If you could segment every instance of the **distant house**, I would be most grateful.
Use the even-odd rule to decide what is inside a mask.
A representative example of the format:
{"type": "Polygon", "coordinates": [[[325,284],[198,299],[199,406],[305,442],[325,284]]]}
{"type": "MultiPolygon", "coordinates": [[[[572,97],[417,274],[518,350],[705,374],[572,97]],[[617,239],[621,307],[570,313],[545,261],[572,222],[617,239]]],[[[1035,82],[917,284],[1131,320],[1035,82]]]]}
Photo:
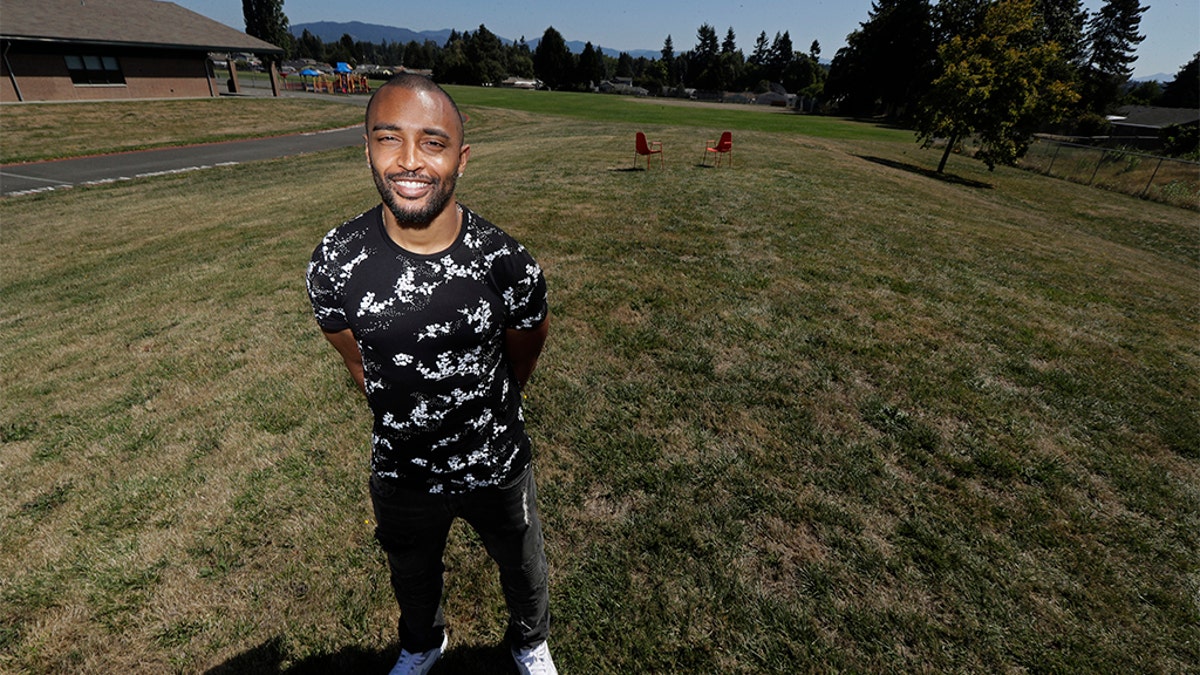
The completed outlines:
{"type": "Polygon", "coordinates": [[[1157,136],[1159,131],[1165,128],[1179,124],[1196,123],[1200,118],[1200,110],[1192,108],[1170,108],[1146,106],[1126,106],[1121,108],[1113,115],[1108,116],[1108,120],[1113,126],[1113,136],[1157,136]]]}
{"type": "Polygon", "coordinates": [[[622,95],[637,96],[648,96],[649,91],[645,88],[632,85],[632,80],[628,78],[615,78],[615,81],[603,80],[598,87],[597,90],[603,93],[610,93],[622,95]]]}
{"type": "Polygon", "coordinates": [[[531,90],[540,88],[542,83],[535,78],[526,78],[513,76],[506,79],[500,83],[501,87],[531,90]]]}
{"type": "Polygon", "coordinates": [[[155,0],[0,0],[0,102],[156,98],[217,97],[223,84],[216,81],[209,59],[210,51],[280,56],[284,50],[172,3],[155,0]]]}

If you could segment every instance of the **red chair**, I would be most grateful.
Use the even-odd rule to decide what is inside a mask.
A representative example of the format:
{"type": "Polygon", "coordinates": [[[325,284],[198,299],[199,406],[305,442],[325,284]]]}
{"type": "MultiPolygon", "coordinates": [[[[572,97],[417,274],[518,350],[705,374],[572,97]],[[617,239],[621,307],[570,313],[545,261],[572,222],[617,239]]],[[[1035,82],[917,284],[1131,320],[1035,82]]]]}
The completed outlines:
{"type": "Polygon", "coordinates": [[[707,166],[706,164],[709,153],[714,153],[715,159],[714,166],[720,167],[721,155],[728,155],[728,162],[730,167],[732,167],[732,133],[727,131],[722,133],[719,141],[709,140],[702,160],[702,165],[707,166]]]}
{"type": "Polygon", "coordinates": [[[647,170],[649,170],[651,155],[655,154],[659,154],[660,158],[660,168],[663,168],[664,163],[662,146],[661,141],[652,141],[648,142],[643,132],[637,132],[635,142],[635,167],[638,160],[638,156],[646,156],[647,170]]]}

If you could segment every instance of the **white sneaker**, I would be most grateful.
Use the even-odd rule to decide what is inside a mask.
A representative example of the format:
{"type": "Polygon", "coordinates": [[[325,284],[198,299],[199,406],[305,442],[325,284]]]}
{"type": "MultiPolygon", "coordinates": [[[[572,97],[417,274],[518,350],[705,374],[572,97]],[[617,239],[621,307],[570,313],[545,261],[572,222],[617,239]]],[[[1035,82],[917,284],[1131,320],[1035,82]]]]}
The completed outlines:
{"type": "Polygon", "coordinates": [[[388,675],[425,675],[440,657],[448,644],[448,637],[444,634],[441,646],[419,653],[413,653],[402,649],[399,659],[388,675]]]}
{"type": "Polygon", "coordinates": [[[544,641],[531,648],[513,652],[513,657],[517,665],[518,671],[521,675],[557,675],[557,671],[552,659],[547,642],[544,641]]]}

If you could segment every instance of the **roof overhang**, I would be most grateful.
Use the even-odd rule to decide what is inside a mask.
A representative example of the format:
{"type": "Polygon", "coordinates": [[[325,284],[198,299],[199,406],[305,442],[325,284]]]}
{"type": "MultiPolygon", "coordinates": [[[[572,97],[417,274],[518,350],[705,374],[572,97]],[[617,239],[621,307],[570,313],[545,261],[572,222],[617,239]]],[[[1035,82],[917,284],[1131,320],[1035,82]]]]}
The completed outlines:
{"type": "Polygon", "coordinates": [[[261,54],[284,54],[284,49],[241,45],[214,44],[204,45],[177,43],[144,42],[109,40],[66,39],[54,37],[43,37],[0,34],[0,40],[12,42],[21,42],[54,45],[115,48],[126,48],[206,52],[239,52],[261,54]]]}

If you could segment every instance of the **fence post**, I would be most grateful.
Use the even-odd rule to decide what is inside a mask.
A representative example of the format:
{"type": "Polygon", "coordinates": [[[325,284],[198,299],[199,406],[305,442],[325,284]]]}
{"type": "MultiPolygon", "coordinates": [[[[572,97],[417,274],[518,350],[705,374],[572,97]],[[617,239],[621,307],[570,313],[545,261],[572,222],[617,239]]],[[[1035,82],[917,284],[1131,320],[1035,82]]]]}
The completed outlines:
{"type": "Polygon", "coordinates": [[[1092,185],[1105,156],[1107,153],[1107,151],[1102,151],[1099,156],[1096,166],[1089,180],[1088,186],[1092,185]]]}
{"type": "Polygon", "coordinates": [[[1155,169],[1145,187],[1141,195],[1142,198],[1145,198],[1158,172],[1161,167],[1163,162],[1163,158],[1159,158],[1159,161],[1155,169]]]}
{"type": "Polygon", "coordinates": [[[1045,173],[1052,176],[1052,170],[1060,150],[1062,146],[1058,143],[1054,144],[1055,151],[1053,155],[1050,163],[1045,173]]]}

